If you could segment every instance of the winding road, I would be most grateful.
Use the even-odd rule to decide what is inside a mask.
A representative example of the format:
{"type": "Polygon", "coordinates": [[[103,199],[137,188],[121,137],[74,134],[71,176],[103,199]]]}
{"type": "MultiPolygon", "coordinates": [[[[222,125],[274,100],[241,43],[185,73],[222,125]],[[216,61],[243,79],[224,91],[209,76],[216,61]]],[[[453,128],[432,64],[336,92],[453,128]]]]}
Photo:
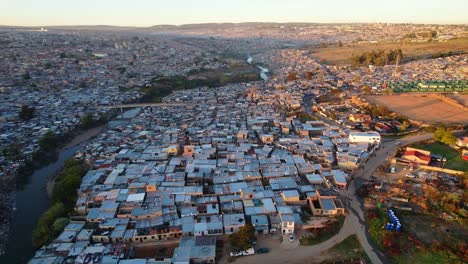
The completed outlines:
{"type": "MultiPolygon", "coordinates": [[[[258,254],[237,259],[235,263],[310,263],[321,262],[320,255],[333,247],[351,235],[356,234],[362,247],[369,257],[372,263],[376,264],[385,263],[391,263],[388,259],[377,247],[370,238],[365,221],[365,212],[363,200],[355,193],[362,182],[370,178],[379,166],[393,157],[398,147],[421,141],[427,140],[433,137],[433,133],[422,133],[396,140],[383,140],[382,147],[363,164],[363,168],[357,170],[353,172],[354,178],[350,183],[347,190],[341,191],[340,195],[346,207],[348,214],[341,230],[334,236],[328,240],[313,246],[301,246],[285,249],[279,248],[278,241],[274,240],[270,237],[262,237],[259,241],[259,246],[270,246],[273,250],[268,254],[258,254]]],[[[310,108],[310,101],[304,100],[303,105],[307,113],[315,115],[310,108]]],[[[320,118],[329,125],[341,126],[329,119],[320,118]]]]}

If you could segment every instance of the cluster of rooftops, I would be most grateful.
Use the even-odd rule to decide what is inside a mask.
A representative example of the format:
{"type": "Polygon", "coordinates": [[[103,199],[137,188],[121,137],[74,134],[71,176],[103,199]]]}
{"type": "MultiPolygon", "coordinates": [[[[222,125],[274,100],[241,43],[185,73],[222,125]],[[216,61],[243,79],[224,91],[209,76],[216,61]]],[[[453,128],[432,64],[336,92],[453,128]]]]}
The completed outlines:
{"type": "Polygon", "coordinates": [[[258,233],[278,232],[289,234],[303,224],[301,218],[304,208],[309,207],[314,215],[332,215],[345,213],[343,206],[337,195],[338,189],[347,187],[347,173],[336,166],[335,157],[338,153],[364,152],[369,144],[350,143],[349,135],[337,127],[331,127],[319,122],[302,123],[293,117],[287,117],[280,111],[281,105],[287,105],[290,98],[255,90],[238,85],[230,85],[223,88],[185,90],[166,98],[167,103],[178,102],[177,106],[144,109],[128,123],[105,131],[75,156],[93,166],[82,179],[72,222],[54,242],[38,251],[31,263],[41,263],[45,259],[63,259],[77,261],[89,257],[90,250],[99,257],[118,261],[129,257],[126,253],[131,245],[180,239],[180,249],[175,250],[173,260],[192,260],[204,257],[207,261],[214,256],[213,243],[209,243],[208,249],[182,250],[204,237],[234,233],[247,223],[251,223],[258,233]],[[259,98],[268,104],[256,104],[259,98]],[[118,255],[114,248],[119,248],[118,255]]]}

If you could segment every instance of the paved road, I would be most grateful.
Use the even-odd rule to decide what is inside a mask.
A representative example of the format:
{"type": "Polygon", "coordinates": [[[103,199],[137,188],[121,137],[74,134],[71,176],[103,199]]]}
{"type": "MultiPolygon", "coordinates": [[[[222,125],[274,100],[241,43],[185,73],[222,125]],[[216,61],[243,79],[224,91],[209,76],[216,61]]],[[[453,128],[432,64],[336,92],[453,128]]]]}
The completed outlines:
{"type": "MultiPolygon", "coordinates": [[[[347,205],[348,213],[342,228],[339,233],[328,240],[319,244],[312,246],[300,246],[289,248],[281,247],[280,242],[274,239],[270,236],[262,236],[257,247],[268,247],[271,251],[267,254],[258,254],[251,256],[237,258],[235,264],[262,263],[268,263],[272,264],[279,263],[319,263],[323,261],[325,257],[320,255],[332,248],[350,235],[356,234],[364,250],[367,254],[373,264],[386,263],[390,262],[383,253],[379,251],[368,235],[365,219],[363,203],[356,194],[356,179],[349,186],[347,191],[342,192],[343,200],[348,201],[347,205]]],[[[364,168],[355,172],[355,178],[361,180],[368,179],[381,164],[391,157],[398,147],[395,140],[383,142],[383,147],[376,151],[376,155],[372,157],[364,164],[364,168]]],[[[432,138],[433,134],[427,133],[412,136],[398,140],[400,145],[404,145],[432,138]]]]}
{"type": "MultiPolygon", "coordinates": [[[[269,242],[267,246],[272,249],[270,253],[266,254],[258,254],[237,259],[235,263],[313,263],[314,261],[321,262],[318,256],[342,241],[350,235],[356,234],[364,250],[373,264],[390,263],[387,258],[376,246],[370,238],[365,221],[365,211],[362,199],[356,195],[357,183],[370,178],[377,168],[392,157],[393,157],[398,147],[409,144],[429,139],[433,137],[433,133],[423,133],[396,140],[383,140],[381,148],[375,152],[375,156],[373,156],[365,163],[363,168],[354,172],[355,180],[349,185],[348,190],[340,193],[347,207],[348,213],[343,226],[339,233],[328,240],[322,243],[312,246],[300,246],[289,249],[280,248],[277,244],[269,242]]],[[[311,105],[309,100],[303,100],[303,105],[307,113],[315,115],[311,110],[311,105]]],[[[323,121],[330,125],[341,126],[331,120],[320,117],[323,121]]],[[[259,244],[260,248],[263,245],[259,244]]]]}
{"type": "Polygon", "coordinates": [[[349,215],[355,217],[349,217],[356,232],[355,232],[362,246],[371,260],[371,262],[375,264],[380,263],[389,263],[389,260],[377,248],[370,238],[367,229],[365,222],[365,211],[362,199],[359,198],[356,194],[359,182],[369,179],[374,173],[378,167],[393,156],[399,146],[401,146],[429,139],[433,137],[433,133],[423,133],[396,140],[387,141],[383,143],[381,148],[375,152],[375,156],[373,156],[364,164],[363,168],[354,172],[355,179],[349,186],[348,190],[345,193],[347,197],[349,215]]]}

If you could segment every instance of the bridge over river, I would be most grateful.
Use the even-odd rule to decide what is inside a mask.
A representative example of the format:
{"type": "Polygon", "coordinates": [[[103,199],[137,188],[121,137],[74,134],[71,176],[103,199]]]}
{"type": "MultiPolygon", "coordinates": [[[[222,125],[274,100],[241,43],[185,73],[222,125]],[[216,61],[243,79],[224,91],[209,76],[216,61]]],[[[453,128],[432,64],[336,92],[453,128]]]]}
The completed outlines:
{"type": "Polygon", "coordinates": [[[182,106],[185,104],[177,103],[134,103],[132,104],[125,104],[107,105],[103,105],[97,106],[97,108],[104,109],[118,109],[131,108],[150,107],[167,107],[178,106],[182,106]]]}

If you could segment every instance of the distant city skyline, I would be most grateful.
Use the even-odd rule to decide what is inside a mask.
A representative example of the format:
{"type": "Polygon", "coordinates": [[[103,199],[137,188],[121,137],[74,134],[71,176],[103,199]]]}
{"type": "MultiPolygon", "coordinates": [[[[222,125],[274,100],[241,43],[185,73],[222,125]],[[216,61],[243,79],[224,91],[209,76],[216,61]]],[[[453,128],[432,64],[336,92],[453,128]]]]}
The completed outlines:
{"type": "Polygon", "coordinates": [[[464,0],[395,0],[391,1],[381,0],[330,0],[326,1],[304,0],[238,0],[234,1],[212,0],[173,0],[169,1],[151,0],[97,0],[83,0],[70,2],[62,0],[45,0],[41,1],[25,0],[0,0],[2,8],[0,12],[0,25],[23,26],[92,25],[131,26],[142,27],[165,24],[181,25],[194,23],[253,22],[308,22],[331,23],[404,23],[445,24],[468,24],[468,1],[464,0]]]}

